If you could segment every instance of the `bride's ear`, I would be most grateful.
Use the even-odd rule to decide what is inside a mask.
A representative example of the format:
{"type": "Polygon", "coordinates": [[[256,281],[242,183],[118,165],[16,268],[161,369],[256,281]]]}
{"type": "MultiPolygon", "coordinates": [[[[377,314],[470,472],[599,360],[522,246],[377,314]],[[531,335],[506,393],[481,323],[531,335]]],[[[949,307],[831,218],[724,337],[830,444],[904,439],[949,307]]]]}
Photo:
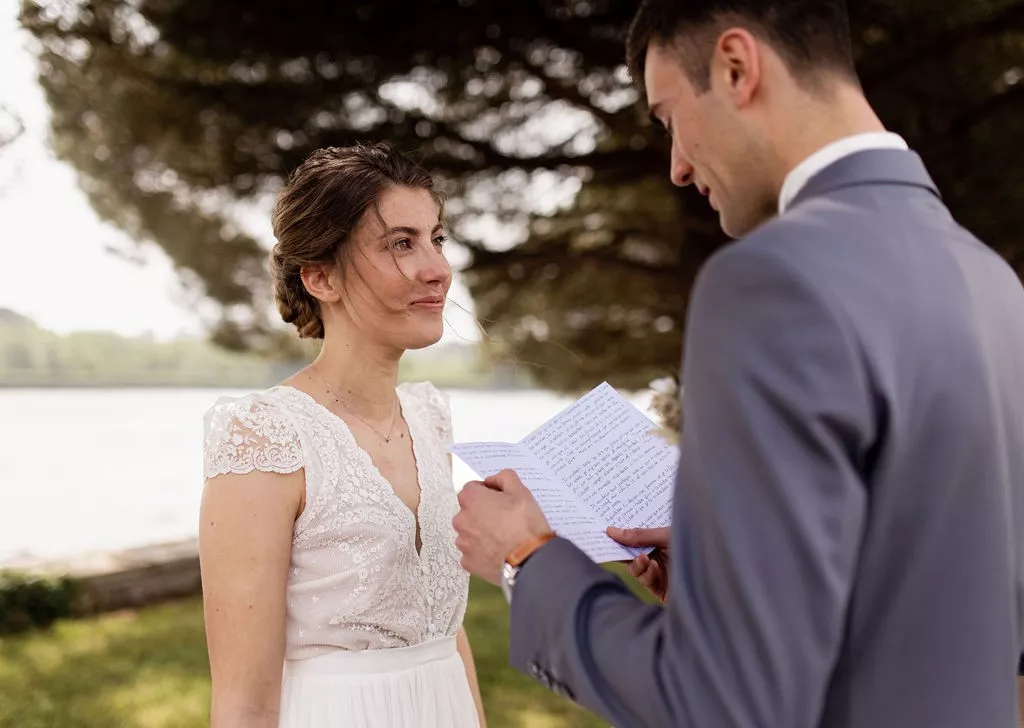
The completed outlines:
{"type": "Polygon", "coordinates": [[[324,303],[334,303],[341,300],[341,292],[339,276],[335,265],[331,264],[316,264],[308,266],[303,266],[300,270],[300,276],[304,286],[311,296],[324,303]]]}

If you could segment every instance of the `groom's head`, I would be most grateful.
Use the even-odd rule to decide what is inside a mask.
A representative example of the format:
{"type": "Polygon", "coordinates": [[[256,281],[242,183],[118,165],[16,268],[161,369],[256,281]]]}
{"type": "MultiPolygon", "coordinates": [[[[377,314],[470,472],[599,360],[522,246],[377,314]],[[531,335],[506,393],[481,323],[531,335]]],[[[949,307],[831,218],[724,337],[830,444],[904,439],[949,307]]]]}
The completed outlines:
{"type": "Polygon", "coordinates": [[[801,135],[813,135],[814,121],[832,104],[860,91],[853,65],[848,20],[844,0],[643,0],[630,28],[627,46],[628,65],[640,92],[649,104],[652,119],[665,127],[672,137],[671,181],[679,185],[695,185],[719,212],[723,229],[732,236],[743,235],[775,213],[779,188],[801,135]]]}

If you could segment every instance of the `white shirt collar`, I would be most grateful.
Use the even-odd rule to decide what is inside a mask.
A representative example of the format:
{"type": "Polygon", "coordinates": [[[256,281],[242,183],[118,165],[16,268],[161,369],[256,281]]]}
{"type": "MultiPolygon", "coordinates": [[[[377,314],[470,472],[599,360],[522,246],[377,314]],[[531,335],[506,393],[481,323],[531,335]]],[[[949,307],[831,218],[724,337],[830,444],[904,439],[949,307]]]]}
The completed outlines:
{"type": "Polygon", "coordinates": [[[898,135],[890,132],[866,132],[842,138],[823,147],[808,157],[791,171],[785,179],[779,196],[778,207],[780,216],[784,213],[796,196],[811,178],[830,165],[842,158],[857,152],[873,149],[910,149],[904,139],[898,135]]]}

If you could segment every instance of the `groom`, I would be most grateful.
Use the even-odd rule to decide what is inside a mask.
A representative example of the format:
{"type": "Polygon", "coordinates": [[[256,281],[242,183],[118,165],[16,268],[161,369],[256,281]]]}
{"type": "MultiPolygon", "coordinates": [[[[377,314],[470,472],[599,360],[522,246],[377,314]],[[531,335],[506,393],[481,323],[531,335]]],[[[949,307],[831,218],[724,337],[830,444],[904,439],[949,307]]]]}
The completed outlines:
{"type": "Polygon", "coordinates": [[[644,0],[629,31],[628,60],[654,118],[672,135],[671,180],[706,195],[734,242],[712,258],[698,276],[689,310],[683,371],[686,396],[670,545],[632,565],[650,585],[667,589],[664,606],[647,606],[565,539],[554,537],[534,500],[512,471],[465,487],[454,524],[466,569],[504,587],[511,600],[512,664],[619,726],[943,727],[1011,727],[1017,716],[1016,666],[1024,644],[1024,290],[1011,268],[952,219],[919,157],[884,128],[865,99],[853,69],[847,16],[841,0],[644,0]]]}

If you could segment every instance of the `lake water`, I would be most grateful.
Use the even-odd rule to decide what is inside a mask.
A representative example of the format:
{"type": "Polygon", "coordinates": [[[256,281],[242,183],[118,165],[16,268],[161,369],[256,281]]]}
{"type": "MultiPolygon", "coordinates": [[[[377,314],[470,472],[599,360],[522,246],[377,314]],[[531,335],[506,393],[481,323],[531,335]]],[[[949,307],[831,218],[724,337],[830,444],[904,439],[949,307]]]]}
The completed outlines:
{"type": "MultiPolygon", "coordinates": [[[[89,551],[113,549],[195,537],[202,484],[202,414],[219,396],[242,394],[236,390],[142,389],[0,389],[0,562],[23,557],[57,558],[89,551]]],[[[480,440],[517,441],[573,401],[544,391],[484,391],[450,390],[455,441],[480,440]]],[[[460,484],[475,476],[455,459],[455,482],[460,484]]],[[[632,395],[629,400],[646,412],[647,395],[632,395]]]]}

